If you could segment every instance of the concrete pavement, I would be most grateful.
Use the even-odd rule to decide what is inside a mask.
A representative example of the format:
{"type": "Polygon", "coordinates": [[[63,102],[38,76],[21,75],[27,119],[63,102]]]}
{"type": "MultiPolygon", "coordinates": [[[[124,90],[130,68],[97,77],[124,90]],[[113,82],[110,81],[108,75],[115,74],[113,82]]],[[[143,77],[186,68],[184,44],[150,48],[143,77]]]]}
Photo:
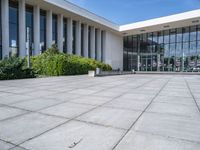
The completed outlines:
{"type": "Polygon", "coordinates": [[[125,75],[123,76],[117,76],[93,78],[85,76],[80,76],[58,77],[34,79],[6,81],[0,81],[0,150],[66,150],[70,149],[79,150],[200,150],[200,76],[190,75],[125,75]]]}

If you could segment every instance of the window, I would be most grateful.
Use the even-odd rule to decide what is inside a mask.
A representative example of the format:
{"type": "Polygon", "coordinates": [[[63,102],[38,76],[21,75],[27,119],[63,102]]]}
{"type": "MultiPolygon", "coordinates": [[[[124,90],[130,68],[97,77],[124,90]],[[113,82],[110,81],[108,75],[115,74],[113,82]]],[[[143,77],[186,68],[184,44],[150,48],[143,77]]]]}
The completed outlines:
{"type": "Polygon", "coordinates": [[[64,18],[63,23],[63,52],[66,53],[67,53],[67,20],[68,19],[64,18]]]}
{"type": "Polygon", "coordinates": [[[103,63],[104,53],[104,31],[101,31],[101,60],[103,63]]]}
{"type": "Polygon", "coordinates": [[[177,42],[182,42],[182,28],[178,28],[177,31],[176,43],[177,42]]]}
{"type": "Polygon", "coordinates": [[[188,42],[189,40],[189,27],[185,27],[187,28],[183,28],[183,42],[188,42]]]}
{"type": "Polygon", "coordinates": [[[76,54],[76,25],[77,25],[76,21],[73,21],[73,31],[72,44],[72,49],[73,47],[72,52],[74,54],[76,54]]]}
{"type": "Polygon", "coordinates": [[[177,30],[173,29],[171,30],[170,31],[170,43],[175,43],[176,41],[176,31],[177,30]]]}
{"type": "Polygon", "coordinates": [[[2,59],[2,24],[1,19],[2,21],[1,13],[1,9],[2,11],[1,6],[1,1],[0,4],[0,59],[2,59]]]}
{"type": "Polygon", "coordinates": [[[53,16],[52,21],[52,36],[53,44],[57,44],[57,15],[53,14],[52,18],[53,16]]]}
{"type": "Polygon", "coordinates": [[[165,30],[167,31],[164,31],[164,43],[167,44],[169,43],[169,30],[165,30]]]}
{"type": "Polygon", "coordinates": [[[81,56],[84,56],[84,24],[81,24],[81,56]]]}
{"type": "Polygon", "coordinates": [[[91,58],[91,27],[89,25],[88,30],[88,57],[91,58]]]}
{"type": "Polygon", "coordinates": [[[17,56],[19,55],[18,46],[18,40],[19,40],[18,38],[19,34],[18,30],[19,26],[18,17],[18,2],[17,2],[13,0],[9,0],[9,45],[11,49],[10,53],[8,54],[11,55],[17,56]]]}
{"type": "Polygon", "coordinates": [[[40,10],[40,51],[43,52],[46,50],[46,11],[40,10]]]}
{"type": "Polygon", "coordinates": [[[200,40],[200,24],[197,28],[197,40],[200,40]]]}
{"type": "Polygon", "coordinates": [[[190,27],[190,41],[196,41],[197,36],[196,27],[197,26],[192,26],[194,27],[190,27]]]}
{"type": "Polygon", "coordinates": [[[95,60],[97,60],[97,43],[98,41],[97,39],[98,35],[97,37],[98,31],[99,30],[95,29],[95,60]]]}
{"type": "Polygon", "coordinates": [[[26,6],[26,42],[28,42],[27,39],[27,32],[29,29],[29,43],[30,41],[29,45],[30,55],[33,55],[33,51],[32,53],[33,48],[33,46],[32,48],[33,44],[34,40],[33,42],[34,37],[32,36],[34,36],[33,31],[33,7],[29,6],[26,6]]]}

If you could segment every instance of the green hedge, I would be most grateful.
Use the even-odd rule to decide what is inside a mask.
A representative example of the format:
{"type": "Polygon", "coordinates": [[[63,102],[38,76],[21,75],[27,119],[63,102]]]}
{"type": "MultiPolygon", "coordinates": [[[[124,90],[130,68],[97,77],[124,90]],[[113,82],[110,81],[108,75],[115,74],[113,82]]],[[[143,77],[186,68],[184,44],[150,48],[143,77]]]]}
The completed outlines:
{"type": "Polygon", "coordinates": [[[15,57],[11,57],[9,58],[5,58],[5,59],[0,61],[0,80],[18,79],[28,78],[32,78],[35,77],[34,72],[30,69],[29,69],[24,66],[25,63],[24,59],[19,58],[15,57]]]}
{"type": "Polygon", "coordinates": [[[70,75],[74,75],[87,74],[89,70],[94,70],[98,67],[105,71],[108,71],[113,69],[108,65],[95,60],[82,57],[74,55],[70,55],[62,53],[59,52],[57,48],[53,46],[53,47],[49,49],[42,54],[37,56],[31,57],[31,64],[32,68],[37,74],[42,75],[53,76],[70,75]]]}

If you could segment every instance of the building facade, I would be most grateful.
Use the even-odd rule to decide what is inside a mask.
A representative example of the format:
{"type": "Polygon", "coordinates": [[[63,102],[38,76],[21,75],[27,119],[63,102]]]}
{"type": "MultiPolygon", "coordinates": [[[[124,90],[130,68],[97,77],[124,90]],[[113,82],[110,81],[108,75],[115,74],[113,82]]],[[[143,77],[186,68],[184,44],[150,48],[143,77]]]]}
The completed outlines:
{"type": "Polygon", "coordinates": [[[73,4],[65,0],[1,0],[0,5],[0,59],[14,55],[22,57],[27,55],[27,49],[30,49],[30,55],[38,55],[42,53],[53,44],[56,44],[59,50],[64,53],[73,54],[101,61],[110,64],[114,69],[146,71],[194,71],[200,69],[200,10],[193,11],[175,15],[140,22],[121,26],[115,24],[103,18],[73,4]]]}

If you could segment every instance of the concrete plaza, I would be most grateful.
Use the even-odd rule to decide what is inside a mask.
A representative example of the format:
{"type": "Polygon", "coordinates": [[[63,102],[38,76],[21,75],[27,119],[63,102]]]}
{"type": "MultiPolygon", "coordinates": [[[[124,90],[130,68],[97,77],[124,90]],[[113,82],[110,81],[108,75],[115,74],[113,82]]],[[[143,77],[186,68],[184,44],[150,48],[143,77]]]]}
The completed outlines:
{"type": "Polygon", "coordinates": [[[200,150],[200,76],[190,75],[192,76],[176,75],[125,75],[123,76],[100,77],[94,78],[86,76],[80,76],[58,77],[8,81],[0,81],[0,150],[66,150],[70,149],[79,150],[200,150]]]}

